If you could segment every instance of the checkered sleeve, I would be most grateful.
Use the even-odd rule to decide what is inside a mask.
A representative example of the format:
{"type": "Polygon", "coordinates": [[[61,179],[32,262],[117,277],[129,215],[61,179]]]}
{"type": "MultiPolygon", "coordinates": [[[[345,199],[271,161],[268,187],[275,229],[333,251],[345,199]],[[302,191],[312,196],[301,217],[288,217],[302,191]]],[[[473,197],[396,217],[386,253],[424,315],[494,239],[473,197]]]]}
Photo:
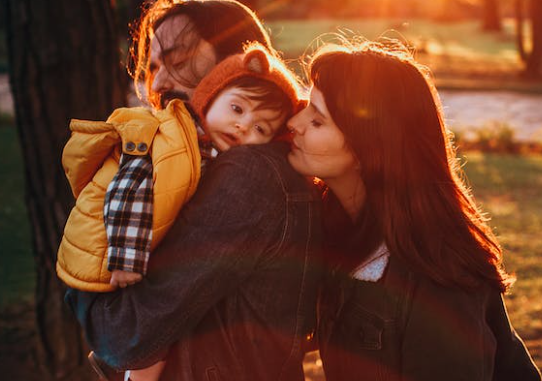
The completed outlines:
{"type": "Polygon", "coordinates": [[[152,162],[150,156],[134,156],[122,154],[119,170],[108,187],[105,198],[104,207],[104,220],[108,242],[108,271],[121,270],[146,274],[152,238],[153,202],[152,162]]]}

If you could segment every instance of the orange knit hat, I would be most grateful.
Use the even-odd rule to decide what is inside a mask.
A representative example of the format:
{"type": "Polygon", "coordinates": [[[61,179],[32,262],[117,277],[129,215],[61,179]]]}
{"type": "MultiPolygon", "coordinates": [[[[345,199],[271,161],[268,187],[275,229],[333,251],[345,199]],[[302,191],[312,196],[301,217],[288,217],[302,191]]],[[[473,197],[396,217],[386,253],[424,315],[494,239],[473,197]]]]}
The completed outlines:
{"type": "Polygon", "coordinates": [[[242,77],[253,77],[262,79],[273,83],[281,89],[292,102],[292,109],[295,114],[302,107],[299,83],[294,75],[278,58],[274,57],[261,45],[255,43],[250,45],[246,48],[244,53],[230,56],[223,60],[205,76],[195,89],[191,100],[191,104],[194,110],[203,122],[208,109],[216,97],[222,90],[226,89],[231,82],[242,77]]]}

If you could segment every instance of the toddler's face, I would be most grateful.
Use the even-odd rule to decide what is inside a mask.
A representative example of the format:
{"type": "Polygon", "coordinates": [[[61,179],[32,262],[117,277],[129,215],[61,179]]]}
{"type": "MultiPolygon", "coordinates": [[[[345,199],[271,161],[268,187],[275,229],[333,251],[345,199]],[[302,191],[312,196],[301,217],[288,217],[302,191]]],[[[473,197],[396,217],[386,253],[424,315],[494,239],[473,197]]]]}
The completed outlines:
{"type": "Polygon", "coordinates": [[[209,136],[218,150],[225,151],[234,146],[248,144],[263,144],[271,141],[277,132],[285,122],[285,116],[278,111],[262,108],[261,102],[251,99],[248,91],[236,87],[223,90],[215,99],[211,105],[205,117],[206,132],[209,136]]]}

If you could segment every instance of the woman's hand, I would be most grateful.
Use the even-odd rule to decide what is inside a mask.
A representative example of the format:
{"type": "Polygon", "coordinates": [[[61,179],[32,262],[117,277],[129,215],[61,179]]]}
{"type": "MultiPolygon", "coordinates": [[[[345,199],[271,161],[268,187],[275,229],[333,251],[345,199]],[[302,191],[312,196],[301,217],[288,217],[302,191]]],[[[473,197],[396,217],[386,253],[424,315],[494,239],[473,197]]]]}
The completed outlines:
{"type": "Polygon", "coordinates": [[[119,287],[124,288],[128,286],[128,285],[132,285],[142,280],[142,274],[120,270],[114,270],[111,277],[110,284],[115,287],[119,287]]]}

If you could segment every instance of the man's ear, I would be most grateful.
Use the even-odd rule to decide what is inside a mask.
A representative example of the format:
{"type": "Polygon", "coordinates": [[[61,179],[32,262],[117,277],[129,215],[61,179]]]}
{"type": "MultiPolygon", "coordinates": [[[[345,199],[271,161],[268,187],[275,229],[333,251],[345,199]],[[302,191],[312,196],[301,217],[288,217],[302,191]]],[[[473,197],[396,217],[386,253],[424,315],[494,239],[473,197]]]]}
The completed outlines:
{"type": "Polygon", "coordinates": [[[259,74],[263,74],[269,72],[269,63],[267,55],[261,50],[256,49],[248,52],[246,54],[243,61],[245,67],[249,70],[259,74]]]}

